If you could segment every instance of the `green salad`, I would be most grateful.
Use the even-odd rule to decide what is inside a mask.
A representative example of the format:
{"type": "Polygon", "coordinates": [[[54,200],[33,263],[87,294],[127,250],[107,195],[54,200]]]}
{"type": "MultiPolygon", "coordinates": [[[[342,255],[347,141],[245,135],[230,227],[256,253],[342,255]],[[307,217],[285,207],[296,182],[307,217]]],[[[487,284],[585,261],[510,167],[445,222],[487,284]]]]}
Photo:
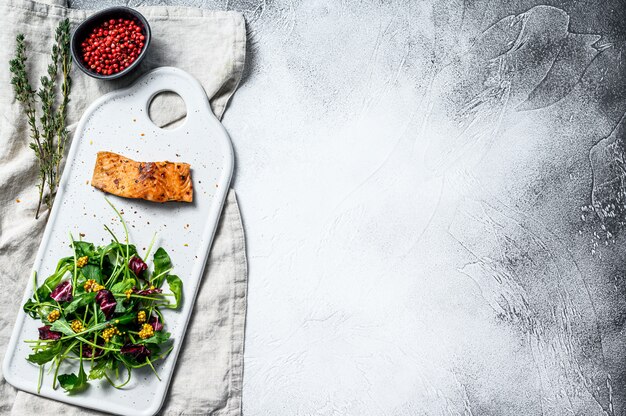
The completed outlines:
{"type": "Polygon", "coordinates": [[[44,367],[49,364],[48,373],[54,373],[52,387],[56,389],[58,383],[67,393],[78,393],[87,388],[89,380],[106,379],[113,387],[122,388],[131,380],[133,369],[149,366],[158,377],[153,363],[166,357],[173,347],[173,342],[166,330],[161,310],[165,308],[178,309],[182,300],[182,280],[172,273],[172,263],[168,254],[163,248],[156,249],[152,257],[153,267],[151,273],[146,262],[152,250],[154,237],[144,256],[140,257],[135,246],[129,243],[127,227],[122,217],[112,204],[107,200],[121,221],[125,232],[125,239],[122,243],[105,224],[104,229],[112,236],[111,243],[100,247],[86,241],[77,241],[70,235],[71,253],[58,261],[55,271],[40,286],[34,274],[34,295],[24,304],[24,311],[33,318],[42,322],[38,339],[25,341],[33,351],[27,360],[40,366],[39,390],[46,372],[44,367]],[[59,374],[61,364],[67,360],[79,361],[77,373],[59,374]]]}

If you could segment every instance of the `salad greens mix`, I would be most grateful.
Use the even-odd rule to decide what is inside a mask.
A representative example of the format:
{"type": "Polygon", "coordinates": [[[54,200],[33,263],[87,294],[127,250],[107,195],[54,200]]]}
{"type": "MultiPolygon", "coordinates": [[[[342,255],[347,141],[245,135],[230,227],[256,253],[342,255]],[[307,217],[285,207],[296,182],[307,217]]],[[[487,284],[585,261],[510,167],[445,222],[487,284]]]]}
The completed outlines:
{"type": "Polygon", "coordinates": [[[87,388],[89,380],[106,379],[113,387],[122,388],[130,381],[133,369],[149,366],[158,378],[153,362],[166,357],[173,347],[173,342],[165,327],[161,308],[179,309],[182,298],[182,280],[172,273],[171,259],[163,248],[158,248],[153,255],[153,272],[149,271],[146,262],[152,249],[154,238],[143,258],[139,256],[136,247],[128,242],[128,230],[122,216],[107,199],[122,223],[126,239],[122,243],[105,224],[104,228],[112,235],[112,242],[105,246],[97,246],[87,241],[77,241],[70,235],[72,254],[59,260],[54,272],[39,287],[34,274],[34,295],[24,304],[24,311],[33,318],[42,321],[38,339],[25,341],[34,351],[26,360],[40,366],[39,391],[44,375],[44,365],[51,363],[49,372],[54,371],[53,388],[57,389],[57,382],[67,393],[78,393],[87,388]],[[62,363],[66,360],[79,361],[78,373],[58,374],[62,363]],[[164,293],[164,282],[169,288],[169,293],[164,293]],[[86,362],[90,368],[86,372],[86,362]]]}

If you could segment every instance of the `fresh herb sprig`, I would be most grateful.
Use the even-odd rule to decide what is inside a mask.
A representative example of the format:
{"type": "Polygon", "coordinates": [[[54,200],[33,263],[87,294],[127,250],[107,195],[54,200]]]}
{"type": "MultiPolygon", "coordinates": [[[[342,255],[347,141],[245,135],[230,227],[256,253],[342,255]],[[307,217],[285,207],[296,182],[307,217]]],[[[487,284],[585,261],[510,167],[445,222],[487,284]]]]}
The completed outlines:
{"type": "Polygon", "coordinates": [[[70,21],[66,19],[60,22],[55,32],[55,41],[51,53],[51,62],[48,66],[46,75],[40,78],[41,85],[36,93],[30,82],[26,64],[27,60],[25,38],[23,34],[19,34],[16,38],[16,48],[15,57],[10,62],[11,81],[16,100],[21,103],[30,129],[31,139],[30,146],[34,151],[38,161],[39,169],[39,198],[35,217],[37,219],[43,202],[50,210],[59,184],[62,162],[69,133],[67,129],[67,108],[70,98],[72,81],[70,75],[72,62],[70,54],[70,21]],[[37,111],[37,101],[39,101],[41,110],[37,111]],[[41,113],[38,120],[37,113],[41,113]],[[61,83],[56,82],[61,78],[61,83]]]}
{"type": "Polygon", "coordinates": [[[70,235],[72,254],[59,260],[55,270],[40,286],[34,276],[34,293],[24,306],[24,311],[33,318],[42,321],[38,339],[26,340],[33,352],[26,360],[40,366],[38,391],[44,377],[44,366],[50,364],[54,374],[52,387],[56,388],[58,383],[67,393],[78,393],[87,388],[90,380],[105,379],[115,388],[122,388],[130,381],[133,369],[149,366],[159,378],[153,363],[166,357],[173,347],[173,341],[165,330],[162,308],[178,309],[182,301],[182,280],[172,273],[172,262],[166,251],[160,247],[153,254],[153,271],[149,271],[144,259],[149,258],[154,239],[143,258],[138,255],[136,247],[129,243],[127,226],[119,212],[111,204],[123,226],[125,237],[123,242],[105,225],[113,240],[107,246],[96,246],[89,242],[76,240],[70,235]],[[79,361],[77,373],[59,374],[62,363],[70,360],[79,361]],[[163,285],[166,281],[170,293],[164,293],[163,285]],[[86,362],[90,368],[86,372],[86,362]]]}

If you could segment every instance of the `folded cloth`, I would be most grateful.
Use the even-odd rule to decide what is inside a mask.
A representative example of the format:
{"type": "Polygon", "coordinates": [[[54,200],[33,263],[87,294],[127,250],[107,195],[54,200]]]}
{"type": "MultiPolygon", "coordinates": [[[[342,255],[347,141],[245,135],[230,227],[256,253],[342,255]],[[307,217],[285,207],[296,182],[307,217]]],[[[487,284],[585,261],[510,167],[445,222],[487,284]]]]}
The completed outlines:
{"type": "MultiPolygon", "coordinates": [[[[3,23],[0,27],[0,62],[7,66],[0,73],[0,80],[4,93],[0,95],[0,114],[3,119],[0,125],[0,286],[4,295],[0,307],[0,351],[3,356],[20,306],[21,296],[7,296],[7,293],[22,293],[30,276],[30,270],[46,224],[45,213],[35,220],[34,215],[37,202],[37,162],[30,147],[27,122],[10,89],[8,62],[13,54],[16,34],[24,33],[26,37],[31,84],[36,84],[36,76],[43,74],[48,63],[53,33],[59,21],[67,16],[75,24],[89,15],[88,11],[67,9],[64,0],[50,0],[46,3],[26,0],[4,0],[0,6],[3,23]]],[[[241,398],[244,332],[246,307],[247,274],[244,235],[235,193],[230,190],[213,244],[203,280],[162,414],[171,415],[191,414],[236,415],[241,414],[241,398]]],[[[164,65],[176,66],[191,73],[200,81],[209,97],[215,115],[221,117],[229,99],[237,87],[243,71],[246,36],[244,18],[238,13],[175,7],[139,7],[152,26],[154,43],[135,78],[145,71],[164,65]]],[[[86,410],[17,391],[1,378],[0,383],[0,414],[30,415],[35,414],[88,414],[86,410]]],[[[71,131],[88,104],[105,92],[123,86],[133,80],[110,82],[98,81],[73,70],[74,81],[68,117],[71,131]]],[[[161,125],[173,124],[185,114],[167,102],[168,97],[153,108],[153,120],[161,125]]]]}

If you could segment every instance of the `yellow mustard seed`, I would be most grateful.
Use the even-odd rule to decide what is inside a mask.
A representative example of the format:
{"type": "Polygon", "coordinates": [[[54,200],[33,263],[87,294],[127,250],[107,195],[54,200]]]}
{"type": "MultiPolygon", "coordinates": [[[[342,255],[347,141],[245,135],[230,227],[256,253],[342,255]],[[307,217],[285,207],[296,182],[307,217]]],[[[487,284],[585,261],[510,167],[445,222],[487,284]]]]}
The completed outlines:
{"type": "Polygon", "coordinates": [[[146,322],[146,312],[142,310],[140,311],[139,311],[137,315],[137,319],[138,323],[142,324],[146,322]]]}
{"type": "Polygon", "coordinates": [[[130,299],[131,295],[133,292],[133,290],[131,289],[129,289],[124,292],[126,296],[126,299],[130,299]]]}
{"type": "Polygon", "coordinates": [[[101,332],[101,336],[107,344],[110,341],[113,336],[117,335],[121,335],[120,331],[115,327],[110,327],[101,332]]]}
{"type": "Polygon", "coordinates": [[[82,256],[84,257],[80,257],[76,262],[76,266],[79,268],[81,268],[83,267],[87,264],[88,260],[88,256],[82,256]]]}
{"type": "Polygon", "coordinates": [[[78,320],[73,320],[70,326],[73,331],[77,333],[82,332],[84,329],[82,322],[78,320]]]}
{"type": "Polygon", "coordinates": [[[51,324],[60,318],[60,311],[55,309],[48,314],[47,319],[51,324]]]}
{"type": "Polygon", "coordinates": [[[97,292],[105,288],[103,285],[99,284],[94,280],[92,279],[88,279],[84,285],[84,288],[86,292],[97,292]]]}
{"type": "Polygon", "coordinates": [[[96,281],[92,279],[88,279],[85,283],[83,287],[86,292],[90,292],[92,291],[94,286],[98,284],[97,283],[96,281]]]}
{"type": "Polygon", "coordinates": [[[139,337],[142,339],[146,339],[152,337],[154,334],[154,330],[152,326],[152,325],[146,323],[142,325],[142,329],[138,332],[139,337]]]}

